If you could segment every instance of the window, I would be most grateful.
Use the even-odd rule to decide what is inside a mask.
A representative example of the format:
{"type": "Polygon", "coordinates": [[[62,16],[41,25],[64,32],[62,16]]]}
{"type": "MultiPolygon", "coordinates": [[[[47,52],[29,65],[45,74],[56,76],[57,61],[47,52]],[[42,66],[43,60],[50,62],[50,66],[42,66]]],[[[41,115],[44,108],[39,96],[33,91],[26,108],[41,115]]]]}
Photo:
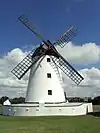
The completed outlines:
{"type": "Polygon", "coordinates": [[[50,62],[50,58],[47,58],[47,62],[50,62]]]}
{"type": "Polygon", "coordinates": [[[48,90],[48,95],[52,95],[52,90],[48,90]]]}
{"type": "Polygon", "coordinates": [[[47,78],[51,78],[51,73],[47,73],[47,78]]]}

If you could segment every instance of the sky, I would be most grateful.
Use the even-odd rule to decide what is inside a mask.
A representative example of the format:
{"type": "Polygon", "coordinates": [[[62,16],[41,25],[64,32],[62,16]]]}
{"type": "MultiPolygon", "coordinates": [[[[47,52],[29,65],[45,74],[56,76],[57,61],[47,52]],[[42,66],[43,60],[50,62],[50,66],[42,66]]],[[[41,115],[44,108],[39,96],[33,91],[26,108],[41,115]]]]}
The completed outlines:
{"type": "Polygon", "coordinates": [[[77,44],[80,45],[87,42],[94,42],[99,45],[100,43],[100,38],[99,36],[100,32],[99,28],[100,20],[100,14],[99,16],[100,9],[99,4],[100,6],[100,1],[98,0],[41,0],[43,1],[37,0],[25,0],[23,3],[23,0],[8,0],[10,1],[4,0],[0,0],[0,31],[1,39],[0,43],[1,48],[0,49],[0,53],[3,53],[8,51],[16,47],[24,47],[22,46],[33,44],[31,45],[36,45],[41,42],[38,38],[37,38],[21,24],[20,23],[17,19],[18,17],[24,13],[26,13],[28,16],[30,20],[36,26],[38,31],[43,35],[45,39],[50,39],[51,41],[55,40],[66,31],[69,27],[73,25],[77,28],[79,32],[76,37],[73,41],[77,44]]]}
{"type": "MultiPolygon", "coordinates": [[[[100,36],[99,38],[100,30],[100,0],[41,0],[43,1],[37,0],[8,0],[10,1],[4,0],[0,0],[0,57],[0,93],[1,95],[16,96],[18,91],[21,94],[25,93],[27,75],[22,81],[18,81],[9,73],[12,68],[26,55],[28,51],[40,44],[41,40],[39,39],[31,32],[19,22],[17,18],[24,13],[26,14],[31,22],[36,27],[38,32],[40,32],[45,39],[49,39],[52,41],[54,41],[61,35],[70,27],[74,25],[78,30],[77,36],[62,49],[58,47],[58,49],[67,60],[72,63],[77,70],[85,76],[85,80],[83,84],[86,84],[93,87],[86,87],[79,89],[74,87],[74,91],[72,85],[70,90],[66,90],[69,96],[76,94],[82,96],[82,93],[85,92],[83,95],[90,95],[88,96],[100,95],[99,81],[100,77],[100,58],[99,60],[100,54],[100,36]]],[[[66,85],[67,79],[65,83],[66,85]]]]}

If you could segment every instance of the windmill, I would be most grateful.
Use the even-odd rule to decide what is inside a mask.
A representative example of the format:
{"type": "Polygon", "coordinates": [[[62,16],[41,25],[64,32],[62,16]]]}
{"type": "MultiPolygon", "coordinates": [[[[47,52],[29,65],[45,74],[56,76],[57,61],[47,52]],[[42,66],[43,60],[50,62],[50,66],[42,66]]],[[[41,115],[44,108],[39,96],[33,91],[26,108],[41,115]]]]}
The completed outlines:
{"type": "MultiPolygon", "coordinates": [[[[31,31],[39,38],[42,40],[42,44],[35,49],[32,50],[17,66],[11,71],[19,80],[26,74],[29,69],[31,69],[30,74],[28,86],[26,97],[26,102],[37,102],[40,100],[39,97],[44,100],[43,96],[44,96],[46,91],[46,87],[51,87],[52,89],[51,84],[53,84],[54,82],[55,90],[53,87],[53,91],[56,91],[54,96],[56,100],[58,95],[58,102],[63,102],[64,100],[64,95],[58,82],[56,79],[55,75],[53,70],[52,70],[53,72],[55,83],[52,79],[52,83],[51,81],[47,81],[49,82],[49,86],[48,84],[42,75],[45,74],[40,72],[42,71],[42,72],[46,71],[46,67],[50,72],[52,66],[48,66],[45,60],[47,59],[49,63],[51,59],[53,63],[57,70],[59,69],[63,71],[75,84],[79,85],[80,83],[84,78],[71,66],[67,60],[65,60],[63,56],[59,53],[55,47],[57,45],[58,45],[62,48],[76,35],[77,31],[75,27],[73,26],[68,30],[56,41],[52,43],[50,40],[46,40],[37,32],[35,27],[30,23],[27,17],[23,13],[18,19],[19,21],[31,31]],[[37,73],[34,78],[34,72],[35,74],[38,68],[39,70],[39,66],[42,62],[43,67],[41,71],[37,72],[37,73]],[[61,97],[62,94],[62,101],[59,97],[61,97]],[[37,97],[35,99],[35,101],[33,97],[37,97]],[[45,87],[45,91],[43,90],[41,90],[44,89],[45,87]],[[37,74],[39,75],[41,76],[37,76],[37,74]],[[42,89],[41,88],[41,86],[43,86],[42,89]],[[57,93],[59,92],[59,96],[57,93]],[[40,82],[38,82],[39,79],[40,82]],[[43,82],[41,81],[42,80],[43,80],[43,82]],[[50,58],[48,58],[49,56],[50,58]],[[43,61],[44,59],[44,63],[43,61]],[[34,81],[34,85],[33,83],[34,81]],[[43,83],[39,83],[41,82],[43,83]],[[57,85],[57,89],[56,88],[57,85]],[[57,91],[58,88],[58,92],[57,91]],[[40,93],[38,92],[40,91],[40,93]],[[40,87],[39,85],[40,84],[40,87]],[[38,94],[39,93],[39,96],[38,94]]],[[[46,95],[45,98],[45,102],[53,102],[57,101],[52,98],[53,97],[49,98],[46,95]]],[[[49,89],[48,91],[48,95],[52,95],[53,92],[49,89]]],[[[51,76],[49,72],[47,76],[51,76]]]]}

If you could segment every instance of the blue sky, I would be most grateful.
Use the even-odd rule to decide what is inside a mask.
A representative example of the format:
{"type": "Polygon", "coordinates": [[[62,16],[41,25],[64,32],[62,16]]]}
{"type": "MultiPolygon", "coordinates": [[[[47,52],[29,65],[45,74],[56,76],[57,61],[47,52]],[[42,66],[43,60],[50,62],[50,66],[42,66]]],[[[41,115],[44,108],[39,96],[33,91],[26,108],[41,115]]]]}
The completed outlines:
{"type": "Polygon", "coordinates": [[[0,3],[0,46],[1,46],[0,50],[0,54],[6,53],[7,52],[17,47],[21,48],[28,45],[35,45],[41,42],[37,37],[36,37],[21,24],[17,19],[21,14],[26,13],[31,21],[36,25],[38,32],[39,30],[46,39],[55,40],[63,33],[72,25],[74,25],[78,28],[79,32],[73,41],[76,45],[80,45],[87,42],[94,42],[99,45],[100,43],[100,36],[99,38],[100,32],[100,0],[23,0],[8,0],[10,1],[5,0],[1,0],[0,3]]]}

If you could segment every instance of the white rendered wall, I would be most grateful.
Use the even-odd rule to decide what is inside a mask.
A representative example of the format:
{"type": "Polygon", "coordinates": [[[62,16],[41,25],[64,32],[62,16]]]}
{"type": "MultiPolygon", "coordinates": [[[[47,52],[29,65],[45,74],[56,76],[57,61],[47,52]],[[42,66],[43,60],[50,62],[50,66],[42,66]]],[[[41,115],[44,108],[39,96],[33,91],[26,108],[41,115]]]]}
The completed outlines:
{"type": "Polygon", "coordinates": [[[4,111],[5,113],[3,113],[3,115],[8,115],[8,113],[6,113],[6,111],[9,112],[9,115],[11,115],[11,116],[53,116],[53,115],[56,116],[57,115],[59,116],[60,115],[60,116],[78,116],[78,115],[86,115],[87,114],[87,107],[86,104],[83,103],[65,103],[65,104],[57,104],[57,105],[55,104],[50,105],[48,104],[48,105],[45,105],[46,104],[40,103],[40,104],[12,104],[11,107],[10,111],[7,111],[8,109],[7,106],[5,106],[6,111],[4,111]]]}
{"type": "Polygon", "coordinates": [[[93,107],[92,103],[83,103],[86,105],[88,113],[94,112],[93,111],[93,107]]]}
{"type": "Polygon", "coordinates": [[[25,102],[38,102],[42,101],[47,102],[63,102],[65,101],[64,90],[62,87],[62,86],[59,81],[59,79],[54,70],[50,64],[51,63],[47,62],[47,58],[51,58],[50,57],[46,55],[44,59],[42,61],[42,58],[33,66],[32,67],[30,73],[29,81],[27,90],[25,102]],[[51,78],[47,78],[47,73],[51,73],[51,78]],[[48,95],[48,90],[52,90],[52,95],[48,95]],[[40,62],[41,60],[41,63],[38,62],[40,62]]]}

